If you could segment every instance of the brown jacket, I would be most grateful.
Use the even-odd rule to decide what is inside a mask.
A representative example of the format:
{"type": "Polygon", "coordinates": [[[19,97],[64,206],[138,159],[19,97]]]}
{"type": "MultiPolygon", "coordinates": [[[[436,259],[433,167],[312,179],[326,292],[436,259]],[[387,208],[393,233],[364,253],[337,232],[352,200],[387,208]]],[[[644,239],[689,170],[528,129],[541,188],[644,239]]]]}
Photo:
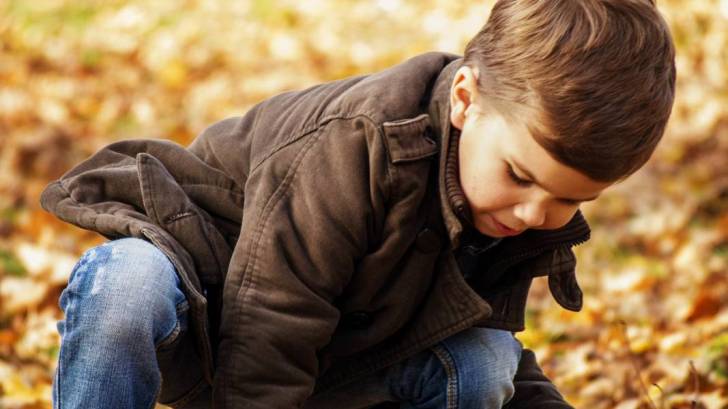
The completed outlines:
{"type": "MultiPolygon", "coordinates": [[[[191,334],[159,361],[164,381],[160,402],[183,401],[208,382],[214,383],[216,408],[299,408],[309,396],[349,382],[423,350],[472,325],[514,330],[523,330],[525,302],[532,277],[547,275],[552,294],[561,305],[574,311],[581,308],[581,293],[575,281],[572,246],[588,239],[589,229],[580,212],[562,229],[547,231],[530,230],[501,242],[497,260],[480,268],[481,272],[471,283],[464,280],[454,257],[469,212],[457,179],[457,132],[450,131],[448,94],[450,83],[462,59],[450,54],[428,53],[376,74],[349,78],[269,98],[241,117],[229,118],[207,128],[188,148],[163,140],[126,140],[107,146],[48,186],[40,199],[44,208],[66,221],[113,238],[128,236],[147,238],[166,253],[179,272],[190,306],[191,334]]],[[[511,407],[568,407],[540,371],[531,352],[525,352],[511,407]]]]}

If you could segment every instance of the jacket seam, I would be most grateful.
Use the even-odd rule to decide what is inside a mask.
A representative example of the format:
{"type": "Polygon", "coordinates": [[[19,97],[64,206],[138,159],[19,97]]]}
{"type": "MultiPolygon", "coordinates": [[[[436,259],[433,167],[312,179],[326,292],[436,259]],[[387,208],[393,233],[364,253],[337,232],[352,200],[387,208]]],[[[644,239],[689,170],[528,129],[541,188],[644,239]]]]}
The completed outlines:
{"type": "Polygon", "coordinates": [[[394,202],[395,189],[394,176],[392,173],[396,171],[394,167],[390,165],[390,152],[386,147],[385,136],[381,128],[367,115],[359,115],[368,120],[372,126],[376,129],[380,144],[381,144],[385,152],[386,159],[387,159],[384,167],[385,171],[386,182],[385,189],[386,189],[385,196],[385,202],[389,204],[394,202]]]}
{"type": "MultiPolygon", "coordinates": [[[[292,162],[283,180],[270,195],[266,202],[259,218],[261,222],[258,225],[253,242],[254,248],[251,248],[250,257],[244,270],[245,277],[249,269],[254,273],[257,260],[257,255],[258,243],[265,232],[265,230],[268,226],[267,222],[277,202],[283,198],[288,192],[288,188],[295,177],[297,173],[299,166],[303,163],[303,159],[310,150],[321,138],[321,133],[319,132],[316,137],[312,138],[297,155],[292,162]]],[[[327,124],[334,120],[348,120],[359,117],[365,118],[373,124],[370,118],[364,115],[358,115],[351,117],[333,117],[325,123],[321,124],[311,131],[299,136],[295,141],[306,134],[320,130],[327,124]]],[[[256,168],[264,162],[263,160],[256,168]]]]}
{"type": "Polygon", "coordinates": [[[249,175],[254,173],[256,169],[279,151],[289,145],[310,134],[315,132],[332,120],[337,119],[351,119],[356,117],[359,115],[350,117],[344,116],[338,116],[326,117],[319,122],[312,126],[303,128],[300,132],[295,134],[273,146],[265,156],[252,166],[249,172],[249,175]]]}
{"type": "Polygon", "coordinates": [[[212,184],[200,183],[183,183],[185,182],[180,183],[175,180],[179,186],[186,186],[193,187],[200,186],[212,188],[233,194],[239,199],[242,198],[244,201],[244,193],[236,192],[228,188],[223,187],[212,184]]]}
{"type": "MultiPolygon", "coordinates": [[[[352,116],[342,115],[333,115],[325,117],[321,121],[310,127],[305,128],[294,136],[287,139],[272,148],[266,155],[250,168],[249,175],[253,174],[257,168],[264,164],[270,158],[282,149],[294,143],[307,135],[314,133],[320,130],[331,122],[337,120],[350,120],[358,118],[366,119],[377,131],[380,145],[384,143],[383,138],[383,134],[372,118],[364,114],[350,115],[352,116]]],[[[391,198],[394,193],[392,192],[393,180],[390,174],[388,164],[385,169],[385,171],[389,186],[385,186],[387,191],[386,196],[391,198]]]]}
{"type": "MultiPolygon", "coordinates": [[[[250,168],[248,175],[252,175],[255,171],[269,159],[281,150],[297,141],[305,136],[320,130],[331,122],[338,120],[344,120],[348,121],[353,119],[360,118],[366,119],[373,128],[377,131],[378,143],[384,145],[384,135],[382,131],[375,121],[369,115],[363,114],[349,115],[331,115],[326,117],[309,128],[305,128],[298,134],[284,141],[273,147],[267,155],[250,168]]],[[[391,167],[387,162],[384,167],[384,171],[386,179],[385,188],[385,202],[390,203],[395,194],[394,179],[391,167]]],[[[389,151],[385,148],[386,155],[389,155],[389,151]]]]}
{"type": "Polygon", "coordinates": [[[244,308],[250,300],[246,299],[250,296],[250,291],[253,286],[259,256],[258,252],[260,242],[267,228],[269,227],[268,222],[273,210],[278,202],[284,197],[287,192],[287,188],[293,180],[296,173],[306,154],[313,146],[319,138],[314,136],[298,154],[290,166],[283,180],[273,192],[266,201],[260,216],[250,246],[250,255],[243,270],[241,284],[233,301],[233,307],[238,312],[240,319],[239,325],[245,325],[249,319],[244,308]]]}
{"type": "MultiPolygon", "coordinates": [[[[261,240],[270,226],[268,222],[277,204],[289,192],[289,188],[306,156],[321,138],[322,134],[320,131],[316,136],[311,138],[295,157],[281,182],[270,195],[266,201],[257,223],[250,246],[250,255],[243,270],[243,278],[239,289],[233,304],[241,319],[240,325],[245,326],[247,320],[251,319],[246,314],[244,307],[250,301],[249,297],[250,291],[254,286],[259,256],[258,252],[261,240]]],[[[334,120],[348,120],[354,117],[338,117],[331,119],[328,123],[334,120]]],[[[368,120],[372,123],[371,119],[363,115],[359,115],[355,117],[361,117],[368,120]]],[[[320,130],[323,126],[316,127],[316,130],[320,130]]],[[[381,132],[377,133],[381,138],[381,132]]]]}

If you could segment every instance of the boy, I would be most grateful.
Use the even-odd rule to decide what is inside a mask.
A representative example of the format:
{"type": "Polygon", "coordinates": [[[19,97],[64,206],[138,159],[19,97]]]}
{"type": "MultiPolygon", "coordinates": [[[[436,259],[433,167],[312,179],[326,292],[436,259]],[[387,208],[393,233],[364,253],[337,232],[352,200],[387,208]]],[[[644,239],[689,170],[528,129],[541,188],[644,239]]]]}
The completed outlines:
{"type": "Polygon", "coordinates": [[[522,349],[510,332],[522,330],[526,298],[532,278],[545,275],[559,305],[577,311],[583,301],[574,274],[575,259],[571,247],[588,239],[589,230],[577,207],[643,166],[661,137],[672,106],[675,80],[674,50],[666,24],[649,0],[500,0],[485,26],[467,45],[464,58],[440,53],[423,54],[385,71],[282,94],[258,104],[244,116],[226,119],[206,129],[188,148],[157,140],[132,140],[111,144],[49,186],[41,198],[44,208],[68,221],[115,239],[85,253],[75,268],[60,301],[67,318],[59,323],[62,340],[53,401],[60,407],[153,407],[156,400],[175,406],[227,408],[360,408],[394,401],[413,408],[569,407],[540,371],[531,352],[522,349]]]}

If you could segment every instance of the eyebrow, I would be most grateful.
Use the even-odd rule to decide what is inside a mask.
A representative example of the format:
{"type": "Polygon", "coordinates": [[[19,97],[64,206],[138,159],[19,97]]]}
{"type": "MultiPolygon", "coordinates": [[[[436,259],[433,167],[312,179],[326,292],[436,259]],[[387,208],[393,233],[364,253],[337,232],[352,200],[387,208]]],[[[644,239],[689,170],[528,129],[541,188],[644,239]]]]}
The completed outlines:
{"type": "MultiPolygon", "coordinates": [[[[530,178],[532,182],[543,188],[545,188],[530,171],[516,161],[515,158],[511,158],[511,160],[516,167],[523,173],[530,178]]],[[[599,194],[591,197],[581,199],[577,198],[572,198],[558,197],[557,200],[568,201],[576,201],[583,202],[592,201],[598,198],[601,195],[599,194]]]]}

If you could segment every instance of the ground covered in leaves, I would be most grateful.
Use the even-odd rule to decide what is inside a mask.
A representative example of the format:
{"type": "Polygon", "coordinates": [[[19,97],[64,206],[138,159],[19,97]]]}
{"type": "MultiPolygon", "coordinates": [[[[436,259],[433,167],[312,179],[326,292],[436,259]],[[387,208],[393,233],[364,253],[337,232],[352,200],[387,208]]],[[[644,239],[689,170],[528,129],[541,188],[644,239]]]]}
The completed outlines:
{"type": "MultiPolygon", "coordinates": [[[[245,112],[254,103],[273,94],[355,74],[373,72],[430,49],[461,53],[465,43],[485,21],[491,2],[435,0],[308,1],[120,1],[6,0],[0,4],[0,408],[49,408],[52,379],[58,353],[56,322],[62,318],[57,300],[80,253],[103,239],[55,220],[40,209],[37,198],[44,185],[110,141],[136,137],[159,137],[187,145],[205,126],[224,117],[245,112]]],[[[578,248],[580,281],[585,292],[585,308],[580,314],[563,311],[551,300],[544,282],[534,284],[528,311],[528,329],[518,337],[536,351],[542,365],[571,403],[582,408],[728,408],[728,30],[728,0],[663,0],[658,2],[670,23],[678,49],[678,95],[666,138],[646,168],[583,209],[593,229],[593,239],[578,248]]]]}

